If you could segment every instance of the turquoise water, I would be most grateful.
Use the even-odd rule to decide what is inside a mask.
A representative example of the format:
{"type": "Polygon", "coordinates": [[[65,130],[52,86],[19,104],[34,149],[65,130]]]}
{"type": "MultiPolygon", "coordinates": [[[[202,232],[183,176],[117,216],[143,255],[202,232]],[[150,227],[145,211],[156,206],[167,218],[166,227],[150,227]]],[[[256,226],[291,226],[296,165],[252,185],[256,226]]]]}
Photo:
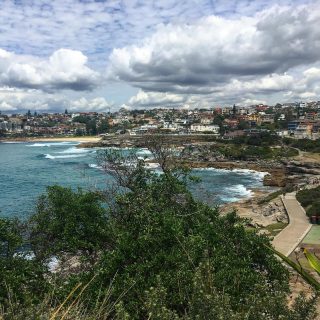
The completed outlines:
{"type": "MultiPolygon", "coordinates": [[[[38,142],[36,143],[0,143],[0,216],[9,216],[26,217],[33,212],[36,199],[45,191],[46,186],[57,184],[65,186],[88,188],[102,188],[111,183],[112,178],[104,174],[96,165],[96,154],[97,150],[76,148],[77,142],[38,142]]],[[[211,204],[232,202],[252,195],[251,189],[256,188],[263,189],[262,183],[263,173],[246,170],[239,170],[231,171],[215,169],[198,169],[193,172],[203,181],[190,187],[195,196],[211,204]]],[[[146,154],[146,150],[139,150],[140,155],[146,154]]]]}

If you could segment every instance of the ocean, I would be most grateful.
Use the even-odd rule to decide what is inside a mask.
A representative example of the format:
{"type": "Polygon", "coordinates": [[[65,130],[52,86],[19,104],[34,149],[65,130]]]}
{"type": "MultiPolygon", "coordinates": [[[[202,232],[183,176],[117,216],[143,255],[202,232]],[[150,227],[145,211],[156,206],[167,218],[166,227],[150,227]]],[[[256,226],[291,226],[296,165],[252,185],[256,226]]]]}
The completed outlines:
{"type": "MultiPolygon", "coordinates": [[[[86,189],[100,189],[104,188],[112,183],[112,178],[104,173],[99,167],[96,160],[97,150],[77,148],[78,142],[49,142],[9,143],[0,143],[0,216],[26,218],[34,211],[36,201],[39,196],[45,192],[47,186],[56,184],[75,188],[80,187],[86,189]]],[[[252,189],[266,189],[262,183],[264,173],[248,170],[228,170],[208,168],[209,169],[194,169],[193,174],[201,179],[201,182],[190,186],[190,189],[195,196],[211,205],[222,204],[235,201],[252,196],[252,189]]],[[[140,157],[148,156],[148,150],[136,149],[140,157]]]]}

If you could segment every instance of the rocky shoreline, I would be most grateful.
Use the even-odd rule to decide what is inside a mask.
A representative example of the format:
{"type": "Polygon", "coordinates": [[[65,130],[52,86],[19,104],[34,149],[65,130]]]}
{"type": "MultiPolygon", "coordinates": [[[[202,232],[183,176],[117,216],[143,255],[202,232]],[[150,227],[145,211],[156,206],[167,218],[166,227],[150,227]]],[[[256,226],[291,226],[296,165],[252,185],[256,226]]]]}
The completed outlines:
{"type": "MultiPolygon", "coordinates": [[[[291,159],[269,159],[239,160],[229,159],[214,149],[218,144],[214,137],[210,135],[167,135],[162,137],[165,142],[183,150],[182,155],[178,161],[183,164],[191,168],[209,168],[226,169],[230,170],[235,169],[247,169],[269,173],[264,177],[263,184],[266,186],[270,186],[283,188],[289,185],[294,186],[306,184],[310,176],[320,175],[320,162],[306,160],[302,156],[296,157],[300,160],[291,159]]],[[[117,136],[111,135],[104,137],[100,142],[86,142],[82,143],[77,147],[84,148],[104,147],[133,148],[146,147],[146,136],[133,136],[123,135],[117,136]]]]}
{"type": "MultiPolygon", "coordinates": [[[[244,160],[237,160],[229,159],[215,150],[216,141],[211,137],[205,136],[201,137],[185,136],[176,136],[172,137],[166,137],[168,143],[174,145],[182,151],[182,156],[177,160],[182,164],[190,168],[213,168],[230,170],[237,169],[247,169],[262,172],[267,172],[263,180],[264,186],[276,187],[279,190],[286,188],[296,189],[309,184],[312,179],[320,177],[320,163],[316,161],[310,161],[310,158],[306,158],[300,155],[294,158],[264,160],[266,159],[244,160]]],[[[253,190],[254,194],[251,198],[228,204],[222,207],[220,211],[225,212],[235,209],[239,216],[252,219],[252,223],[259,228],[264,228],[267,226],[281,224],[284,226],[289,222],[285,210],[279,195],[271,200],[264,201],[272,191],[253,190]]],[[[97,143],[82,143],[78,147],[92,148],[93,147],[116,147],[120,148],[137,147],[146,147],[143,137],[139,136],[129,137],[128,136],[118,137],[107,137],[103,140],[97,143]]]]}

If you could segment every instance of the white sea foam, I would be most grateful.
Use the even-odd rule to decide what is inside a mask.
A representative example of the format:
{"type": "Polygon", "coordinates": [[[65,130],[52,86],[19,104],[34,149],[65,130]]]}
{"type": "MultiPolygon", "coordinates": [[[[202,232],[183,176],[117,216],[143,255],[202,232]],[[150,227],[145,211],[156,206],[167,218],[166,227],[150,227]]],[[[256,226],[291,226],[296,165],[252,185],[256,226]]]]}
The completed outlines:
{"type": "Polygon", "coordinates": [[[160,164],[158,163],[150,163],[146,162],[145,165],[146,168],[149,169],[160,169],[160,164]]]}
{"type": "Polygon", "coordinates": [[[268,172],[263,172],[257,171],[250,169],[226,169],[214,168],[210,167],[208,168],[196,168],[197,171],[213,171],[219,173],[229,173],[231,172],[246,175],[252,175],[262,180],[264,177],[264,176],[268,174],[268,172]]]}
{"type": "Polygon", "coordinates": [[[91,149],[87,149],[81,148],[72,147],[70,148],[69,148],[65,150],[57,152],[59,154],[80,154],[87,153],[92,151],[91,149]]]}
{"type": "Polygon", "coordinates": [[[248,189],[242,184],[239,184],[232,186],[227,189],[228,191],[228,195],[223,195],[219,198],[223,201],[226,202],[235,202],[240,200],[244,198],[250,198],[254,195],[253,194],[252,190],[248,189]]]}
{"type": "Polygon", "coordinates": [[[0,141],[0,143],[7,144],[20,144],[25,142],[19,141],[0,141]]]}
{"type": "Polygon", "coordinates": [[[250,197],[254,194],[253,193],[250,189],[248,189],[242,184],[239,184],[232,186],[228,188],[228,190],[230,194],[235,193],[233,194],[246,197],[250,197]]]}
{"type": "Polygon", "coordinates": [[[219,198],[224,202],[230,203],[231,202],[236,202],[240,200],[241,200],[241,198],[233,197],[232,197],[223,196],[219,198]]]}
{"type": "Polygon", "coordinates": [[[55,272],[57,268],[59,265],[59,261],[57,257],[53,257],[49,260],[48,265],[48,267],[50,272],[55,272]]]}
{"type": "Polygon", "coordinates": [[[137,155],[142,156],[151,156],[152,154],[152,152],[146,148],[143,148],[139,149],[136,153],[137,155]]]}
{"type": "Polygon", "coordinates": [[[101,166],[96,165],[98,164],[90,164],[88,165],[90,168],[102,170],[104,168],[101,166]]]}
{"type": "Polygon", "coordinates": [[[65,141],[67,142],[50,142],[36,143],[28,145],[26,146],[31,147],[43,147],[60,146],[70,146],[79,144],[80,143],[75,143],[69,142],[65,141]]]}
{"type": "Polygon", "coordinates": [[[83,157],[86,155],[84,154],[74,154],[66,155],[62,155],[56,156],[58,155],[45,154],[45,158],[48,159],[56,159],[73,158],[83,157]]]}

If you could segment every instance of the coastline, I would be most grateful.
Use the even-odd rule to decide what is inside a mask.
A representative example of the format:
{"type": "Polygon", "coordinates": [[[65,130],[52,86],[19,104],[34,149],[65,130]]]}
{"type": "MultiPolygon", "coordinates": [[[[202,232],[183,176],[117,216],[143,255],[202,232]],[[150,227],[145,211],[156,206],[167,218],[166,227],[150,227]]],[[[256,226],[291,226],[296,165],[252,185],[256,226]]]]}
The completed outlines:
{"type": "Polygon", "coordinates": [[[220,207],[220,213],[225,214],[235,210],[238,216],[242,218],[250,219],[253,225],[264,231],[270,226],[280,223],[287,224],[288,220],[285,210],[279,197],[276,198],[266,203],[262,204],[259,202],[275,191],[269,190],[271,191],[265,190],[256,189],[252,190],[253,194],[250,198],[244,198],[236,202],[227,203],[220,207]]]}
{"type": "Polygon", "coordinates": [[[80,142],[82,143],[87,142],[91,142],[93,143],[101,141],[101,137],[93,136],[80,136],[78,137],[33,137],[13,138],[3,138],[5,139],[0,138],[0,143],[3,142],[45,142],[49,141],[56,142],[80,142]]]}

